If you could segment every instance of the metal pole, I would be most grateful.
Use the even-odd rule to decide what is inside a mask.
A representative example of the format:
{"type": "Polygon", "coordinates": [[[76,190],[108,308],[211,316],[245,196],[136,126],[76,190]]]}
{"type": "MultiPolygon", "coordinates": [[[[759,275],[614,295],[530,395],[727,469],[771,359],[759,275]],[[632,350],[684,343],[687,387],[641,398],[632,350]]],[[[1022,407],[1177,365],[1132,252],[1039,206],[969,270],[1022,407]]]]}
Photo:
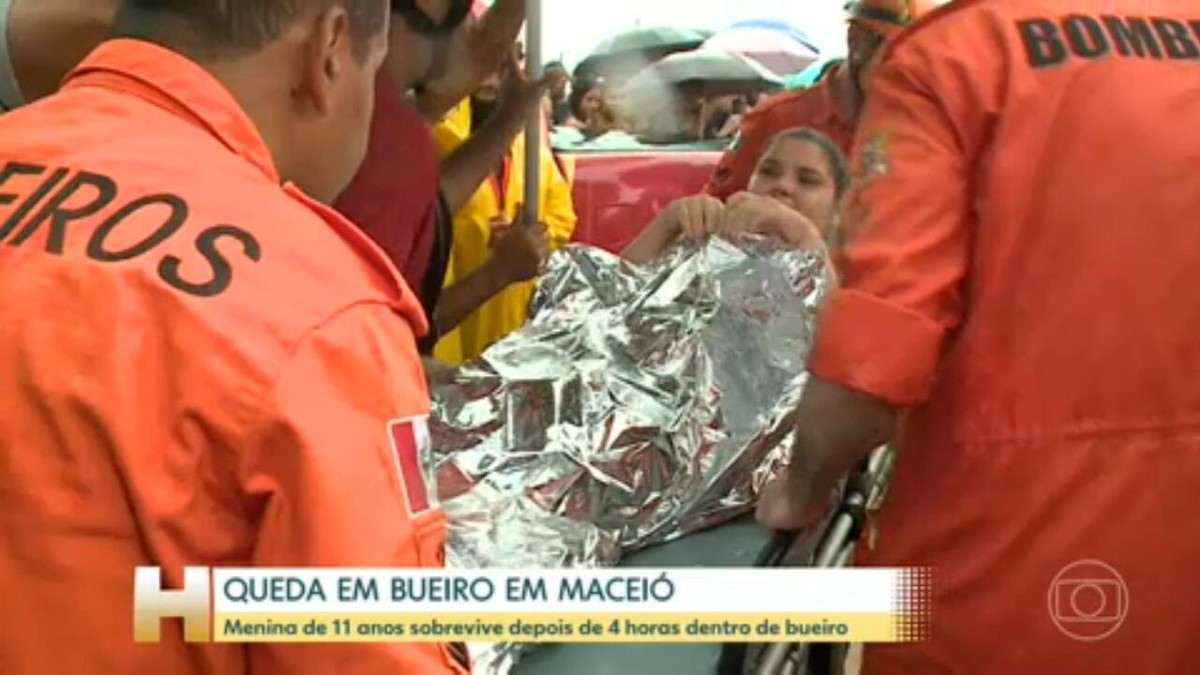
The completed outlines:
{"type": "MultiPolygon", "coordinates": [[[[539,103],[530,113],[525,132],[524,205],[527,222],[535,224],[539,221],[540,183],[540,154],[542,138],[543,116],[542,107],[539,103]]],[[[527,74],[531,81],[538,81],[542,76],[542,0],[526,0],[526,27],[525,50],[527,74]]]]}

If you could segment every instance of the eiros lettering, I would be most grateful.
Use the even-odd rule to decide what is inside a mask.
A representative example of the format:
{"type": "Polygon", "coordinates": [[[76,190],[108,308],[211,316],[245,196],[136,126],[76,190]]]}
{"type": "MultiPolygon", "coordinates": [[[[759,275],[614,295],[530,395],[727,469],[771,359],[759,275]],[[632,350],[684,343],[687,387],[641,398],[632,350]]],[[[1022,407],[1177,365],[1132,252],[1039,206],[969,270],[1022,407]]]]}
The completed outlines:
{"type": "Polygon", "coordinates": [[[1054,19],[1043,17],[1030,17],[1015,22],[1029,65],[1034,68],[1045,68],[1061,65],[1073,57],[1086,60],[1094,60],[1117,57],[1128,58],[1200,62],[1200,19],[1183,20],[1157,17],[1120,16],[1107,15],[1093,16],[1074,14],[1054,19]]]}
{"type": "MultiPolygon", "coordinates": [[[[100,263],[111,264],[133,260],[152,253],[175,236],[188,222],[190,207],[183,197],[168,193],[149,194],[120,204],[120,187],[113,178],[92,172],[9,161],[0,170],[0,206],[15,207],[0,224],[0,242],[14,248],[25,245],[38,233],[45,232],[45,253],[62,256],[66,248],[72,223],[96,216],[105,208],[117,207],[90,232],[84,249],[88,258],[100,263]]],[[[261,260],[262,250],[258,241],[247,231],[229,224],[217,224],[199,232],[192,243],[198,256],[209,268],[208,278],[197,274],[196,262],[165,254],[160,259],[156,269],[159,277],[173,288],[196,297],[214,297],[226,291],[233,281],[233,264],[217,245],[228,239],[237,242],[244,257],[253,262],[261,260]]]]}

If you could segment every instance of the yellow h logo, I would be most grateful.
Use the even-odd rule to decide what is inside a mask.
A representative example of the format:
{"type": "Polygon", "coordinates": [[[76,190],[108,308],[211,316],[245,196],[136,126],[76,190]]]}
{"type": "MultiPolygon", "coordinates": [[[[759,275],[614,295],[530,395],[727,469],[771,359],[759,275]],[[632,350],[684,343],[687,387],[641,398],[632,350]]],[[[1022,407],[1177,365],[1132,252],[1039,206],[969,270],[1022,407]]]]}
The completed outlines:
{"type": "Polygon", "coordinates": [[[155,567],[138,567],[135,572],[134,589],[134,637],[136,642],[160,642],[161,622],[163,618],[181,618],[184,625],[185,642],[208,642],[211,635],[210,595],[211,582],[210,569],[206,567],[188,567],[184,569],[183,589],[177,590],[162,590],[162,569],[155,567]]]}

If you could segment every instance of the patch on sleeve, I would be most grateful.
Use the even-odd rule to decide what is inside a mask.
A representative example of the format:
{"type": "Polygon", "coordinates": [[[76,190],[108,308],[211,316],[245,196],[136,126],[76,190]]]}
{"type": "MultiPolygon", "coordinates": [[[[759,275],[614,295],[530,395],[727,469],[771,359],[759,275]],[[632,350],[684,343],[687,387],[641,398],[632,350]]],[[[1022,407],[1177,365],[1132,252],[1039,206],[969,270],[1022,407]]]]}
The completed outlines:
{"type": "Polygon", "coordinates": [[[888,176],[891,171],[891,131],[883,130],[868,135],[861,143],[854,165],[851,192],[843,207],[843,243],[848,242],[861,233],[871,220],[873,215],[872,205],[863,192],[877,179],[888,176]]]}
{"type": "Polygon", "coordinates": [[[890,132],[885,130],[876,132],[865,139],[859,152],[855,179],[862,180],[870,180],[888,175],[891,169],[890,132]]]}
{"type": "Polygon", "coordinates": [[[430,488],[433,482],[431,477],[427,475],[425,468],[430,460],[431,445],[426,416],[421,416],[399,420],[394,420],[388,423],[388,434],[393,452],[394,467],[405,499],[407,509],[410,516],[417,516],[438,507],[435,490],[430,488]]]}

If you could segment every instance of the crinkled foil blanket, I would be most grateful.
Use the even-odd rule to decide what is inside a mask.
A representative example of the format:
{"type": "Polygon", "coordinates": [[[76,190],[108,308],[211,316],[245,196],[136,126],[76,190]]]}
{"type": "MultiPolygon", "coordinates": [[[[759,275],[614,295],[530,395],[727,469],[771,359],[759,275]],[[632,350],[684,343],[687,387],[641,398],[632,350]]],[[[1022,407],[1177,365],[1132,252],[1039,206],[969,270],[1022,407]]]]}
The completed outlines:
{"type": "MultiPolygon", "coordinates": [[[[621,552],[671,540],[745,513],[788,446],[788,417],[799,398],[819,300],[824,291],[823,258],[815,252],[788,250],[764,240],[712,240],[702,246],[679,247],[653,264],[637,267],[598,249],[573,245],[553,256],[539,282],[528,325],[460,368],[431,368],[433,474],[450,521],[448,549],[450,566],[523,568],[614,566],[621,552]]],[[[507,673],[518,651],[502,645],[478,648],[476,673],[507,673]]]]}

